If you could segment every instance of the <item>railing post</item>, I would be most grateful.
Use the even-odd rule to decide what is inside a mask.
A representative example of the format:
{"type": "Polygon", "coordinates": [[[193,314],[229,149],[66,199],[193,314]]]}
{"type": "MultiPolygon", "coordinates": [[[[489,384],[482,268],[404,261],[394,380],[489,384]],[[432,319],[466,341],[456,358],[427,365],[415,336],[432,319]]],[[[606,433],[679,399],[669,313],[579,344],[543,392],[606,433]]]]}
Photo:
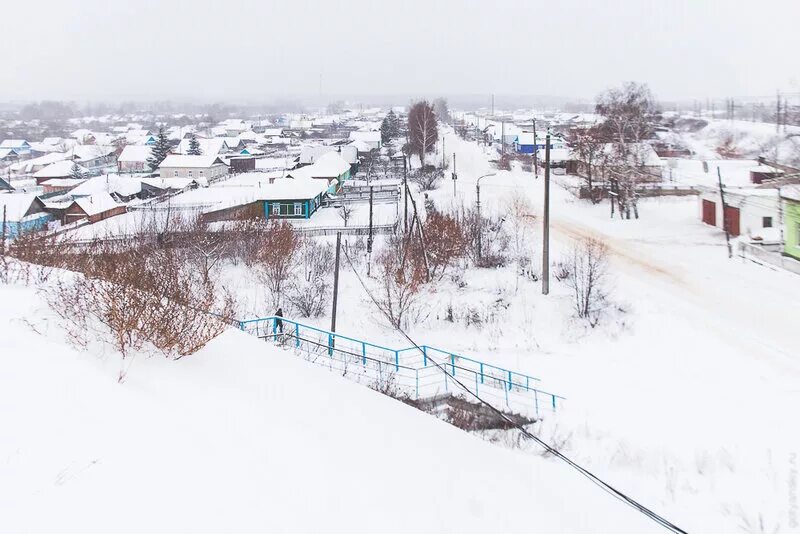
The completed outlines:
{"type": "Polygon", "coordinates": [[[423,356],[423,360],[424,366],[427,366],[427,346],[424,345],[422,348],[423,356]]]}
{"type": "Polygon", "coordinates": [[[555,413],[556,409],[556,399],[555,395],[551,395],[552,399],[552,404],[553,410],[555,413]]]}
{"type": "Polygon", "coordinates": [[[329,356],[331,356],[332,358],[333,350],[333,334],[329,333],[328,336],[328,348],[329,356]]]}
{"type": "Polygon", "coordinates": [[[419,398],[419,370],[417,369],[415,369],[416,381],[416,400],[420,399],[419,398]]]}
{"type": "Polygon", "coordinates": [[[362,363],[365,367],[366,365],[366,345],[363,341],[362,343],[362,363]]]}
{"type": "Polygon", "coordinates": [[[529,390],[529,379],[530,377],[526,375],[526,391],[529,390]]]}
{"type": "Polygon", "coordinates": [[[475,377],[476,387],[475,393],[477,397],[478,395],[478,375],[476,373],[475,377]]]}
{"type": "Polygon", "coordinates": [[[509,390],[504,388],[505,393],[506,405],[506,406],[510,408],[509,404],[509,400],[508,393],[509,390]]]}
{"type": "Polygon", "coordinates": [[[484,383],[484,365],[482,361],[480,364],[480,382],[483,383],[484,383]]]}
{"type": "Polygon", "coordinates": [[[455,355],[451,354],[451,365],[452,375],[454,376],[456,375],[455,366],[454,359],[455,361],[455,355]]]}
{"type": "Polygon", "coordinates": [[[513,381],[512,377],[512,373],[509,369],[508,374],[508,380],[509,384],[508,385],[508,389],[511,390],[512,388],[513,381]]]}
{"type": "Polygon", "coordinates": [[[300,325],[299,323],[295,323],[296,328],[295,332],[296,342],[296,347],[299,347],[300,345],[300,325]]]}
{"type": "Polygon", "coordinates": [[[395,355],[395,363],[396,371],[399,371],[399,351],[396,350],[394,351],[395,355]]]}
{"type": "Polygon", "coordinates": [[[277,331],[277,317],[273,317],[272,322],[272,331],[273,337],[276,337],[277,331]]]}
{"type": "Polygon", "coordinates": [[[536,415],[538,416],[539,414],[539,409],[538,392],[535,388],[534,390],[535,408],[536,415]]]}

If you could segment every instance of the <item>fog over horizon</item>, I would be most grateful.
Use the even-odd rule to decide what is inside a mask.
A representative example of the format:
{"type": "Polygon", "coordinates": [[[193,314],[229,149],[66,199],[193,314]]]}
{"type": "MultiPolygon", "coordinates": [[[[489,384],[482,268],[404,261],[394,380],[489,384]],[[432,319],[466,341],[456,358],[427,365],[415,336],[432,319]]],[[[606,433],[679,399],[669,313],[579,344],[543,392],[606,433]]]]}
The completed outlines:
{"type": "Polygon", "coordinates": [[[379,102],[387,98],[436,97],[489,104],[488,95],[514,95],[513,102],[551,98],[589,102],[602,90],[628,80],[647,83],[659,100],[675,100],[733,97],[752,99],[774,97],[776,90],[799,94],[800,4],[797,0],[769,0],[759,3],[760,18],[754,17],[751,2],[714,0],[662,2],[619,0],[614,2],[460,1],[381,3],[358,0],[341,3],[315,1],[261,2],[246,0],[230,5],[208,0],[115,2],[42,0],[34,5],[20,2],[6,4],[0,26],[9,50],[0,79],[0,102],[22,102],[46,99],[101,102],[172,100],[203,103],[213,101],[255,103],[285,100],[320,103],[350,97],[379,102]]]}

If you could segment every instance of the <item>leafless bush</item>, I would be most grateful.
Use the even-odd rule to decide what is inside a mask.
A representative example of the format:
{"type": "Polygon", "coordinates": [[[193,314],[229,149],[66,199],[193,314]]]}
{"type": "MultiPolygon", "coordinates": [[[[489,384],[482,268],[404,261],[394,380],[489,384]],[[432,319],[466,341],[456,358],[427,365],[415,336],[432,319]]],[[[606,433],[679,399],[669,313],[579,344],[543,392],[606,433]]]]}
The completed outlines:
{"type": "Polygon", "coordinates": [[[408,238],[395,238],[390,241],[387,247],[382,250],[377,259],[377,270],[381,285],[377,301],[378,306],[393,326],[400,328],[404,326],[404,321],[412,312],[417,311],[419,295],[426,278],[424,263],[421,248],[412,240],[408,238]]]}
{"type": "Polygon", "coordinates": [[[178,358],[194,353],[223,331],[233,312],[233,299],[220,290],[212,278],[198,277],[177,248],[158,248],[132,249],[127,244],[97,243],[83,264],[83,272],[62,278],[47,287],[46,293],[49,303],[62,319],[72,341],[82,347],[92,338],[108,342],[122,354],[124,364],[118,380],[125,380],[126,359],[137,351],[152,348],[168,357],[178,358]]]}
{"type": "Polygon", "coordinates": [[[296,257],[300,242],[300,238],[289,223],[282,221],[269,223],[265,230],[259,233],[257,241],[258,247],[254,259],[257,274],[259,278],[270,290],[272,299],[272,304],[275,308],[280,305],[286,283],[291,277],[296,264],[296,257]]]}
{"type": "Polygon", "coordinates": [[[457,220],[463,231],[467,247],[467,253],[473,264],[479,267],[493,268],[505,266],[508,261],[509,239],[504,218],[484,215],[478,215],[476,208],[468,208],[462,205],[459,209],[454,210],[453,215],[457,220]]]}
{"type": "Polygon", "coordinates": [[[340,217],[343,221],[345,227],[347,227],[348,223],[352,216],[354,209],[353,205],[345,201],[342,201],[342,205],[337,208],[338,213],[340,217]]]}
{"type": "Polygon", "coordinates": [[[287,299],[297,310],[302,317],[314,317],[322,314],[327,303],[329,288],[329,274],[333,261],[333,247],[329,244],[320,243],[307,237],[300,242],[298,257],[299,271],[296,277],[289,282],[287,294],[287,299]]]}
{"type": "Polygon", "coordinates": [[[425,166],[424,168],[415,170],[409,174],[408,179],[419,186],[422,191],[429,191],[437,189],[444,175],[443,171],[433,166],[425,166]]]}
{"type": "Polygon", "coordinates": [[[592,328],[598,324],[602,313],[606,306],[607,297],[605,280],[607,273],[607,247],[601,242],[594,239],[584,239],[575,245],[571,253],[571,266],[572,276],[567,280],[567,284],[572,288],[574,308],[578,317],[586,320],[592,328]]]}
{"type": "Polygon", "coordinates": [[[425,238],[431,277],[435,279],[442,279],[452,265],[467,255],[468,241],[464,227],[456,217],[441,212],[431,207],[424,225],[425,238]]]}

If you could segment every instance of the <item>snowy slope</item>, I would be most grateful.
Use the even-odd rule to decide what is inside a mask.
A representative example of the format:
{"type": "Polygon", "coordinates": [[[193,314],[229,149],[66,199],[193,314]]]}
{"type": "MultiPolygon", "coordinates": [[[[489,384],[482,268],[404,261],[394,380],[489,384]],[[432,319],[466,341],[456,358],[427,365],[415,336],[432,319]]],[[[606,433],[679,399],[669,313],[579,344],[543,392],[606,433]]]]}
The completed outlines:
{"type": "Polygon", "coordinates": [[[76,351],[66,346],[52,316],[30,288],[0,286],[0,410],[0,515],[3,533],[99,532],[412,532],[658,532],[654,526],[557,462],[493,446],[403,404],[317,368],[238,331],[228,331],[198,353],[178,361],[138,357],[125,384],[117,385],[118,355],[76,351]]]}

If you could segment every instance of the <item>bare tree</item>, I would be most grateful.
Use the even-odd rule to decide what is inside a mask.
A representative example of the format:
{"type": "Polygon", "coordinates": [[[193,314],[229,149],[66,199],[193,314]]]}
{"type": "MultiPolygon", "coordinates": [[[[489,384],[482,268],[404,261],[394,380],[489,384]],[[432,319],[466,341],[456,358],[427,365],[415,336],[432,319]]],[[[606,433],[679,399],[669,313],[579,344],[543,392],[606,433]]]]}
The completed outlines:
{"type": "Polygon", "coordinates": [[[410,173],[408,177],[412,182],[418,184],[422,191],[429,191],[434,190],[438,187],[444,176],[443,170],[430,166],[419,168],[410,173]]]}
{"type": "Polygon", "coordinates": [[[418,303],[419,295],[426,278],[425,268],[421,248],[418,243],[409,238],[393,238],[387,247],[382,250],[377,259],[377,265],[378,275],[381,285],[377,300],[377,305],[392,325],[398,328],[402,328],[409,315],[419,312],[418,303]]]}
{"type": "Polygon", "coordinates": [[[592,328],[598,324],[606,304],[607,248],[602,242],[594,239],[585,239],[575,244],[571,252],[571,275],[567,279],[567,284],[573,289],[573,303],[575,312],[578,317],[587,321],[592,328]]]}
{"type": "Polygon", "coordinates": [[[284,221],[270,223],[265,230],[258,235],[259,242],[255,260],[256,271],[259,277],[271,292],[272,304],[276,307],[280,305],[283,295],[284,286],[291,276],[296,263],[296,254],[299,247],[300,239],[290,224],[284,221]]]}
{"type": "Polygon", "coordinates": [[[314,239],[306,238],[301,241],[299,249],[299,274],[288,284],[287,299],[297,310],[302,317],[314,317],[322,314],[327,304],[329,289],[330,270],[333,264],[333,245],[318,242],[314,239]]]}
{"type": "Polygon", "coordinates": [[[354,209],[353,205],[349,203],[343,199],[341,205],[337,208],[339,215],[343,221],[346,228],[353,213],[354,209]]]}
{"type": "Polygon", "coordinates": [[[437,118],[432,105],[426,99],[413,104],[408,115],[408,127],[409,143],[411,146],[411,151],[419,156],[421,165],[424,169],[425,163],[425,155],[433,151],[438,139],[438,129],[437,118]]]}

